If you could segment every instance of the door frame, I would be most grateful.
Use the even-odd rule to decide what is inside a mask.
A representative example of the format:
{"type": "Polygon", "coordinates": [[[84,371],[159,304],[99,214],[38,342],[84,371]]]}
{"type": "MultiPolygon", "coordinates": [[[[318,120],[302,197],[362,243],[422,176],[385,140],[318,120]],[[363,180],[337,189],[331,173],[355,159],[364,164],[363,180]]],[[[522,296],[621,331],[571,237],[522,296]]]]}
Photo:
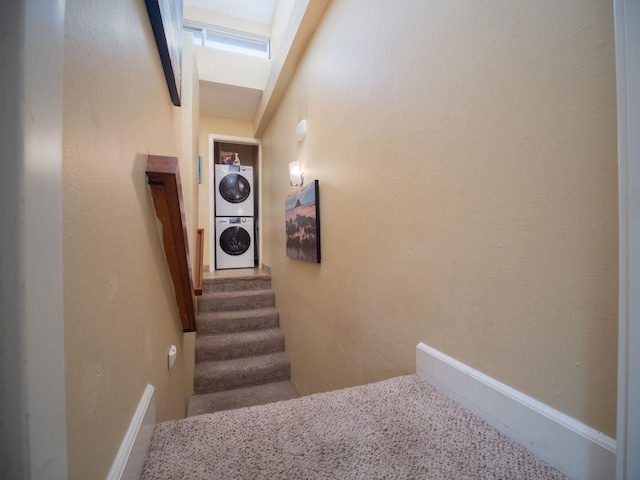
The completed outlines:
{"type": "Polygon", "coordinates": [[[215,271],[215,254],[216,246],[215,223],[215,209],[214,202],[215,192],[214,169],[215,162],[214,153],[214,143],[219,142],[258,146],[258,152],[257,179],[254,174],[254,186],[257,180],[258,188],[258,216],[255,217],[254,229],[255,235],[254,242],[257,242],[258,248],[258,266],[261,266],[262,250],[262,236],[261,232],[262,220],[262,196],[263,192],[262,183],[262,155],[261,142],[259,139],[248,137],[232,136],[210,133],[208,139],[208,146],[209,150],[208,159],[208,173],[209,177],[208,194],[209,224],[209,271],[215,271]]]}
{"type": "Polygon", "coordinates": [[[4,33],[2,51],[3,69],[0,73],[2,111],[0,115],[0,159],[0,253],[2,293],[0,297],[2,332],[0,336],[0,405],[2,468],[7,478],[29,478],[66,479],[68,475],[65,389],[63,275],[63,67],[65,1],[45,2],[34,0],[19,0],[0,4],[0,29],[4,33]]]}
{"type": "Polygon", "coordinates": [[[640,274],[640,93],[636,87],[640,84],[640,3],[636,0],[614,0],[618,131],[619,236],[619,312],[617,436],[616,449],[617,459],[616,480],[640,478],[640,424],[640,371],[640,274]]]}

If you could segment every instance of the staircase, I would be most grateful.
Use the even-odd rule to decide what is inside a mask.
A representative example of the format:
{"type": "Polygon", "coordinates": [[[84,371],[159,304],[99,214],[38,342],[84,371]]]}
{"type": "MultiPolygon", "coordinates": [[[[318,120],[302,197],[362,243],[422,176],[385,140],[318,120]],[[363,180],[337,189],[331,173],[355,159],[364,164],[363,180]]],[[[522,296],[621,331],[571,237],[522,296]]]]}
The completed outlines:
{"type": "Polygon", "coordinates": [[[290,380],[290,363],[284,351],[284,337],[279,327],[279,316],[275,306],[275,295],[271,287],[271,276],[265,272],[255,269],[217,272],[204,279],[202,296],[198,300],[197,333],[195,348],[195,367],[194,392],[189,401],[187,416],[262,404],[299,397],[290,380]]]}

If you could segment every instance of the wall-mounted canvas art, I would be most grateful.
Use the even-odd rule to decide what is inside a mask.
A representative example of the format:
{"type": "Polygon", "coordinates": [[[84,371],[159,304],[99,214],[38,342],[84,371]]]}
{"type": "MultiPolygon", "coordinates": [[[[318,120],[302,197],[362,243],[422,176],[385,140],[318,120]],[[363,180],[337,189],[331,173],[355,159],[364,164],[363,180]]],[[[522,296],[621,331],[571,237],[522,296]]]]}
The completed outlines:
{"type": "Polygon", "coordinates": [[[286,213],[286,253],[288,257],[311,262],[321,263],[320,234],[319,193],[318,180],[314,180],[310,184],[287,196],[285,205],[286,213]]]}
{"type": "Polygon", "coordinates": [[[181,106],[181,84],[182,40],[182,15],[183,9],[182,0],[145,0],[146,5],[168,87],[171,99],[175,106],[181,106]]]}

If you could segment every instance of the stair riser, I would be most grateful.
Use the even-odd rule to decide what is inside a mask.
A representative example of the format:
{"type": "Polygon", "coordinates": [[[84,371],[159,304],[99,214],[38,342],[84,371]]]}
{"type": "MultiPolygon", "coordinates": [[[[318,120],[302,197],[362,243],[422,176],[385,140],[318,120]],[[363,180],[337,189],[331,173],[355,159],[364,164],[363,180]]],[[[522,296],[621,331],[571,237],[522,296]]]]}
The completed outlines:
{"type": "Polygon", "coordinates": [[[271,289],[271,282],[270,278],[251,278],[249,279],[241,279],[229,280],[225,279],[217,280],[206,280],[203,285],[203,296],[209,293],[239,291],[262,290],[271,289]]]}
{"type": "Polygon", "coordinates": [[[196,354],[195,359],[196,363],[208,362],[215,361],[270,354],[284,351],[284,337],[280,337],[266,340],[262,339],[245,343],[238,345],[224,345],[220,346],[215,344],[209,345],[196,344],[196,354]]]}
{"type": "Polygon", "coordinates": [[[249,313],[247,317],[233,317],[225,318],[207,319],[202,316],[197,320],[197,334],[201,336],[225,333],[231,333],[272,328],[277,328],[279,325],[279,314],[274,310],[271,314],[259,316],[253,316],[249,313]]]}
{"type": "Polygon", "coordinates": [[[202,375],[196,367],[196,374],[194,380],[194,393],[201,394],[217,392],[255,385],[261,385],[274,382],[290,380],[290,366],[288,362],[285,364],[281,364],[264,368],[258,368],[247,371],[231,371],[221,372],[215,375],[202,375]]]}
{"type": "Polygon", "coordinates": [[[288,381],[276,382],[259,386],[255,386],[210,394],[191,396],[188,403],[187,416],[191,416],[225,410],[245,407],[287,400],[299,397],[298,393],[292,383],[288,381]]]}
{"type": "Polygon", "coordinates": [[[275,306],[275,295],[273,291],[266,291],[262,293],[250,295],[224,296],[220,297],[215,296],[203,296],[198,302],[198,312],[212,312],[229,311],[246,310],[254,308],[265,308],[275,306]]]}

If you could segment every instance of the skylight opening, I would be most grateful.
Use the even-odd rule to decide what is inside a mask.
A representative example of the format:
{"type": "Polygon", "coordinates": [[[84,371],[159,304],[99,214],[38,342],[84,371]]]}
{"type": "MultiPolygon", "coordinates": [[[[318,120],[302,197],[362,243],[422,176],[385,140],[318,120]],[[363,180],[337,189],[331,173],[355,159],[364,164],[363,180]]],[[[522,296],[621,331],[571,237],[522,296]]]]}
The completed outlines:
{"type": "Polygon", "coordinates": [[[209,48],[214,48],[237,53],[261,57],[262,58],[270,58],[270,43],[268,39],[249,35],[230,32],[211,27],[207,27],[190,24],[183,24],[183,30],[192,33],[195,45],[203,46],[209,48]]]}

